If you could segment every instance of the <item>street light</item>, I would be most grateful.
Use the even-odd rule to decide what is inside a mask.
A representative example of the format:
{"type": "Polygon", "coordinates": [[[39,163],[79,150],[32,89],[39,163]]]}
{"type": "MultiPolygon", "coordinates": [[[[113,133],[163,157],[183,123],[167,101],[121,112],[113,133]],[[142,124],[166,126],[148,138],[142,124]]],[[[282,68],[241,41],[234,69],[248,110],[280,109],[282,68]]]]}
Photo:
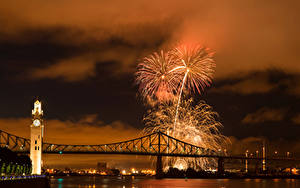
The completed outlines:
{"type": "Polygon", "coordinates": [[[267,171],[266,170],[266,153],[265,140],[263,143],[262,152],[263,154],[262,167],[263,172],[267,171]]]}
{"type": "MultiPolygon", "coordinates": [[[[248,160],[246,159],[245,162],[245,172],[248,173],[248,160]]],[[[249,157],[248,156],[248,154],[249,150],[246,150],[245,154],[246,158],[249,157]]]]}

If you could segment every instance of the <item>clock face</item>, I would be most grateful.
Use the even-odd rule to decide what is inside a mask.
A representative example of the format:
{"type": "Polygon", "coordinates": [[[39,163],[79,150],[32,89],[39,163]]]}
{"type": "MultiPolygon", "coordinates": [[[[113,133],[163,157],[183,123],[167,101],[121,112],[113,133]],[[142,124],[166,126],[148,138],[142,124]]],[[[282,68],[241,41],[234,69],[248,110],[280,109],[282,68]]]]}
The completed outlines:
{"type": "Polygon", "coordinates": [[[40,124],[40,120],[37,119],[33,121],[33,125],[35,126],[39,126],[40,124]]]}

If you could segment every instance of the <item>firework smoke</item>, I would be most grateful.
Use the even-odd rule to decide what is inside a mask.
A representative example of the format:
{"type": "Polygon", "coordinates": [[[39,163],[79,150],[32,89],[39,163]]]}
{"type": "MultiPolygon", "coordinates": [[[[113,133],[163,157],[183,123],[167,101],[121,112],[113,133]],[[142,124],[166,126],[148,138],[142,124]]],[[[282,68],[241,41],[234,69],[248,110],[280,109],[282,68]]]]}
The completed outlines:
{"type": "MultiPolygon", "coordinates": [[[[181,105],[178,109],[178,118],[177,122],[176,129],[173,129],[173,125],[174,119],[177,109],[177,105],[173,103],[171,104],[166,104],[158,106],[157,108],[149,112],[147,116],[144,119],[146,126],[144,130],[145,133],[152,133],[158,131],[160,131],[173,136],[178,139],[188,143],[193,144],[206,149],[217,151],[223,151],[224,147],[229,143],[229,139],[221,134],[218,129],[222,127],[222,124],[217,120],[218,114],[214,112],[211,106],[202,101],[194,107],[192,104],[194,100],[190,99],[189,100],[183,101],[181,105]]],[[[168,159],[163,161],[165,166],[174,165],[177,160],[185,160],[189,166],[193,167],[197,167],[202,169],[206,169],[215,167],[216,163],[215,159],[201,158],[196,159],[194,158],[166,158],[168,159]]]]}

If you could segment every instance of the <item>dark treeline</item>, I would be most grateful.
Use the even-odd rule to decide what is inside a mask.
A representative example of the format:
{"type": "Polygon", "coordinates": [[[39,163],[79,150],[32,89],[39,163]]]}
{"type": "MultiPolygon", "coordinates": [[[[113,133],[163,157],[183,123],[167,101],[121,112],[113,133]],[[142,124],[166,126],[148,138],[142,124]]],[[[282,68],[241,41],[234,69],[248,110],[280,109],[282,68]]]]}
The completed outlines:
{"type": "Polygon", "coordinates": [[[26,174],[24,175],[31,174],[32,166],[30,158],[26,155],[19,155],[5,147],[0,147],[0,171],[1,175],[21,175],[26,174]]]}
{"type": "Polygon", "coordinates": [[[171,166],[168,171],[164,173],[164,177],[167,178],[195,178],[204,177],[208,178],[210,177],[214,177],[217,175],[214,173],[201,170],[198,171],[193,169],[194,168],[189,168],[185,170],[180,170],[176,168],[172,168],[171,166]]]}

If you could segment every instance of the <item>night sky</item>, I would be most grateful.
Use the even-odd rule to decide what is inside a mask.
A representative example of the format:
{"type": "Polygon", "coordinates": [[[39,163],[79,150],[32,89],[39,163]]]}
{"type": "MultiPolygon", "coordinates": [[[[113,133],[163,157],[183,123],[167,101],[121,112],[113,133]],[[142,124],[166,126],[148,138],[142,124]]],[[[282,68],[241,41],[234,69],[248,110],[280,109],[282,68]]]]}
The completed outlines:
{"type": "MultiPolygon", "coordinates": [[[[196,101],[204,100],[218,112],[223,126],[222,133],[231,138],[234,153],[243,153],[247,147],[254,151],[260,147],[263,139],[267,140],[271,154],[275,149],[282,153],[289,151],[294,155],[300,156],[300,141],[299,137],[300,129],[300,31],[299,18],[300,2],[236,0],[228,1],[169,1],[110,1],[80,0],[42,1],[9,0],[0,2],[0,128],[5,131],[28,138],[30,134],[31,110],[36,97],[42,100],[45,117],[45,142],[68,144],[99,144],[120,141],[139,136],[143,126],[142,120],[148,108],[139,95],[133,78],[139,60],[150,53],[161,50],[167,50],[178,44],[197,43],[207,46],[215,52],[216,71],[212,85],[201,94],[197,93],[192,95],[196,101]]],[[[145,163],[142,157],[98,156],[54,156],[45,156],[44,165],[53,167],[62,166],[78,167],[95,166],[97,161],[106,161],[113,166],[120,167],[141,166],[151,166],[151,161],[145,163]]]]}

